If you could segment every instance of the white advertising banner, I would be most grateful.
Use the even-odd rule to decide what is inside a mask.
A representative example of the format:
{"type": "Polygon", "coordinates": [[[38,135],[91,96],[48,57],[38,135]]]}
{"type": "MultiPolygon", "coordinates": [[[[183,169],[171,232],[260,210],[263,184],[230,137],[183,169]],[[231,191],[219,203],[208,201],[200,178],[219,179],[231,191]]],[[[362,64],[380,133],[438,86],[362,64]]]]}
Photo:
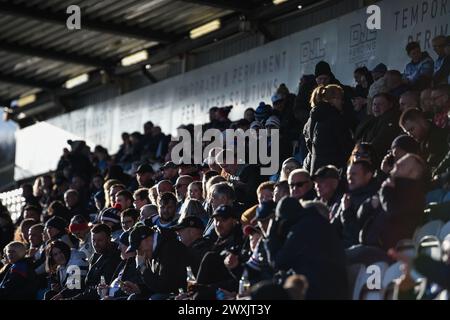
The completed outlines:
{"type": "Polygon", "coordinates": [[[230,117],[233,121],[241,118],[245,109],[249,107],[256,108],[261,100],[270,103],[270,98],[281,83],[286,83],[291,92],[296,93],[299,80],[303,74],[313,74],[316,63],[322,60],[329,62],[337,78],[344,84],[353,85],[353,71],[356,67],[365,65],[370,69],[382,61],[391,69],[403,70],[408,58],[404,49],[408,41],[419,41],[424,49],[435,59],[430,40],[438,34],[447,35],[450,18],[450,0],[385,0],[376,4],[381,7],[381,30],[368,30],[366,26],[368,15],[365,8],[351,13],[221,61],[163,81],[110,100],[50,119],[43,124],[35,125],[17,132],[16,165],[22,174],[16,168],[16,179],[34,175],[40,174],[54,169],[67,137],[83,139],[92,147],[98,144],[104,146],[112,153],[116,152],[121,141],[121,132],[142,131],[142,125],[149,120],[160,126],[164,132],[174,134],[178,125],[189,123],[200,124],[208,121],[208,110],[213,106],[234,105],[230,117]],[[43,143],[47,144],[45,153],[36,158],[35,148],[43,143]]]}

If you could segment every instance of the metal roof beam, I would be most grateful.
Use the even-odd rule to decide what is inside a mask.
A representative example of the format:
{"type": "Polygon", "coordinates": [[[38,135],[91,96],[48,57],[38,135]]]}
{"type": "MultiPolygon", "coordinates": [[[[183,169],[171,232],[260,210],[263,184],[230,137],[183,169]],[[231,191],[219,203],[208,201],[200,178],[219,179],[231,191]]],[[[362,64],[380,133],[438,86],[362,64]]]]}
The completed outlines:
{"type": "MultiPolygon", "coordinates": [[[[89,30],[121,36],[146,40],[148,41],[169,42],[177,38],[172,34],[163,32],[147,28],[142,28],[121,24],[107,22],[103,22],[98,19],[91,19],[82,16],[81,21],[81,27],[89,30]]],[[[12,3],[0,2],[0,12],[4,14],[27,18],[66,26],[66,22],[69,15],[64,12],[55,12],[48,10],[43,10],[36,7],[30,7],[12,3]]]]}
{"type": "Polygon", "coordinates": [[[49,91],[53,90],[56,86],[52,83],[21,77],[12,75],[4,74],[0,74],[0,82],[4,82],[16,85],[24,86],[32,88],[39,88],[44,90],[49,91]]]}
{"type": "Polygon", "coordinates": [[[251,2],[247,1],[237,0],[183,0],[181,1],[197,4],[199,5],[213,7],[223,9],[236,11],[243,12],[248,12],[254,9],[254,8],[251,2]]]}
{"type": "Polygon", "coordinates": [[[69,53],[55,50],[47,49],[40,48],[32,46],[5,42],[7,41],[0,40],[0,50],[9,52],[16,53],[23,55],[34,56],[46,59],[59,61],[99,68],[106,68],[114,63],[110,61],[105,61],[101,59],[89,57],[90,56],[79,55],[75,53],[69,53]]]}

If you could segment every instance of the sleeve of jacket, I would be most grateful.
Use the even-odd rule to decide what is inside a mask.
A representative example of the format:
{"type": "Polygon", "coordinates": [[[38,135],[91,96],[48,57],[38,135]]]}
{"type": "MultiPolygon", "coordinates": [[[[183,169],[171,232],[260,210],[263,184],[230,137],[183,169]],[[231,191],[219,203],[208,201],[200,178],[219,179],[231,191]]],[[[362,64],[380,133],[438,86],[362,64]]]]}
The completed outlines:
{"type": "Polygon", "coordinates": [[[269,264],[273,267],[275,268],[275,260],[277,252],[279,251],[283,244],[283,243],[282,239],[278,236],[277,232],[278,226],[276,221],[273,221],[273,224],[269,232],[270,232],[268,237],[264,241],[264,247],[266,251],[269,264]]]}
{"type": "Polygon", "coordinates": [[[357,212],[353,205],[346,209],[340,208],[341,220],[343,227],[342,231],[342,235],[344,242],[345,247],[349,247],[359,243],[359,234],[360,228],[357,217],[357,212]]]}
{"type": "Polygon", "coordinates": [[[386,123],[381,126],[377,134],[371,142],[374,149],[379,159],[382,159],[385,155],[386,151],[390,148],[392,141],[398,136],[400,132],[400,128],[398,126],[397,121],[391,121],[393,122],[386,123]]]}
{"type": "Polygon", "coordinates": [[[305,231],[308,232],[307,230],[298,230],[294,227],[288,234],[285,241],[280,248],[275,254],[273,258],[273,267],[277,270],[286,270],[292,266],[292,259],[301,260],[301,256],[303,255],[304,249],[307,245],[304,240],[305,236],[307,239],[307,235],[305,235],[305,231]]]}

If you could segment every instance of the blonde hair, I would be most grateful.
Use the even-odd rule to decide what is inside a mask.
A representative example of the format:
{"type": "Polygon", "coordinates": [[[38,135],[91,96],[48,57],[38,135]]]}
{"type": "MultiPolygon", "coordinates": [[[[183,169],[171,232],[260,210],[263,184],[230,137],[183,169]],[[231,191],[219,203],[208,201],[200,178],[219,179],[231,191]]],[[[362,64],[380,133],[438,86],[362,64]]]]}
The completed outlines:
{"type": "Polygon", "coordinates": [[[311,96],[310,103],[313,108],[318,106],[319,103],[324,102],[331,102],[329,101],[337,96],[343,96],[344,92],[342,88],[339,85],[331,84],[326,86],[322,85],[319,85],[313,92],[311,96]]]}
{"type": "Polygon", "coordinates": [[[105,182],[104,182],[103,186],[105,197],[105,208],[107,208],[111,205],[110,203],[109,194],[109,190],[113,185],[122,183],[118,180],[114,179],[110,179],[105,182]]]}

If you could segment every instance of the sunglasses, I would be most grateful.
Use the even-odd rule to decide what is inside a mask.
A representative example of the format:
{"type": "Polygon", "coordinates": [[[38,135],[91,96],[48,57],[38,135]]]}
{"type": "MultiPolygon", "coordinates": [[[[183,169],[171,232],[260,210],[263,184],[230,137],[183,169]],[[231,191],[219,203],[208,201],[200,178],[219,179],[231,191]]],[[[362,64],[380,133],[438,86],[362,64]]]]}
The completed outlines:
{"type": "Polygon", "coordinates": [[[293,189],[295,187],[301,188],[306,184],[310,182],[308,181],[300,181],[302,182],[293,183],[289,184],[290,188],[293,189]]]}

